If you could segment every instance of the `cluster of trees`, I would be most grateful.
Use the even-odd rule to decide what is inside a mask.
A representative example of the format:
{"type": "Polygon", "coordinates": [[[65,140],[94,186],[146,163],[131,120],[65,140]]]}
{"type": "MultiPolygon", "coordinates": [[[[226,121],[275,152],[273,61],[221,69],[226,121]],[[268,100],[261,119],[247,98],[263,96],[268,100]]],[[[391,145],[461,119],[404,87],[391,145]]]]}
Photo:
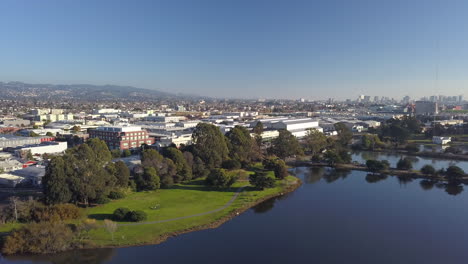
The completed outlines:
{"type": "Polygon", "coordinates": [[[187,181],[193,178],[204,177],[207,173],[206,169],[202,161],[198,158],[194,158],[192,153],[188,152],[189,151],[184,152],[174,147],[170,147],[163,150],[161,155],[157,150],[151,149],[143,150],[141,154],[141,167],[135,171],[135,178],[136,188],[138,191],[159,189],[160,187],[167,188],[171,186],[175,183],[179,183],[183,181],[187,181]]]}
{"type": "Polygon", "coordinates": [[[10,197],[8,206],[2,207],[0,210],[0,222],[4,223],[9,222],[32,223],[45,222],[43,221],[56,222],[74,219],[80,219],[83,215],[81,209],[72,204],[62,204],[47,206],[31,198],[27,200],[22,200],[17,197],[10,197]]]}
{"type": "Polygon", "coordinates": [[[46,169],[46,173],[43,179],[43,183],[44,201],[48,204],[71,203],[80,203],[87,206],[91,203],[102,203],[108,201],[108,196],[111,191],[121,188],[128,188],[130,173],[128,167],[121,161],[114,163],[111,162],[112,156],[105,142],[93,137],[87,143],[67,150],[63,156],[53,156],[50,161],[46,169]]]}
{"type": "Polygon", "coordinates": [[[420,121],[414,117],[405,116],[404,118],[398,119],[392,119],[394,118],[388,120],[377,129],[379,135],[381,139],[386,138],[390,139],[395,145],[405,143],[409,139],[411,135],[421,133],[422,125],[420,121]]]}
{"type": "Polygon", "coordinates": [[[229,187],[237,181],[237,179],[236,175],[227,172],[225,169],[216,168],[211,170],[205,181],[207,185],[222,188],[229,187]]]}

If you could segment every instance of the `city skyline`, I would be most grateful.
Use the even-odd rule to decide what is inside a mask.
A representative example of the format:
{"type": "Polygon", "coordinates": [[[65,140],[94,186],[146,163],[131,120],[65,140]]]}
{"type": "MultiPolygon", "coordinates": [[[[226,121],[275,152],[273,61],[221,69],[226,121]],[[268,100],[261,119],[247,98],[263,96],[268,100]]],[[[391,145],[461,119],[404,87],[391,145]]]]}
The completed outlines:
{"type": "Polygon", "coordinates": [[[0,26],[6,41],[0,42],[0,52],[3,62],[0,68],[0,80],[61,84],[81,83],[127,85],[164,91],[222,98],[244,98],[325,99],[332,97],[339,99],[355,98],[359,93],[399,98],[406,95],[416,98],[421,94],[447,94],[468,96],[466,92],[468,83],[464,69],[468,68],[468,38],[461,33],[468,21],[464,14],[468,4],[461,1],[440,2],[434,1],[384,1],[377,3],[355,1],[351,4],[345,1],[287,1],[282,2],[240,1],[235,2],[201,1],[195,4],[189,1],[141,1],[137,3],[122,1],[83,1],[79,3],[59,1],[3,1],[0,6],[4,11],[0,21],[0,26]]]}

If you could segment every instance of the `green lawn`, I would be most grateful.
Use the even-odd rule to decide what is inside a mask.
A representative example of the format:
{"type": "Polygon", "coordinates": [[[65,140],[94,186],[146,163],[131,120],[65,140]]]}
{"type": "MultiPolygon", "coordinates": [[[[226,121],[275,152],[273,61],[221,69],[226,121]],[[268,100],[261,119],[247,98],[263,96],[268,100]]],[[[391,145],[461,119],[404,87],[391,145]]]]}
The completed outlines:
{"type": "MultiPolygon", "coordinates": [[[[225,189],[218,189],[205,186],[203,180],[196,180],[182,184],[178,184],[169,189],[163,189],[152,191],[131,193],[123,199],[112,201],[107,204],[85,209],[87,218],[96,219],[98,224],[102,224],[103,220],[111,217],[114,210],[120,207],[125,207],[131,210],[141,210],[147,213],[148,219],[142,225],[126,226],[119,226],[114,235],[114,240],[111,239],[111,235],[102,227],[89,232],[90,242],[98,246],[122,246],[153,243],[159,241],[161,236],[201,226],[210,224],[244,208],[247,208],[263,198],[281,193],[289,186],[298,182],[297,178],[290,176],[283,180],[277,180],[275,187],[261,191],[254,188],[248,183],[248,176],[253,171],[231,171],[242,177],[232,187],[225,189]],[[170,219],[198,214],[221,208],[229,202],[239,188],[246,186],[234,202],[228,207],[215,213],[162,223],[144,224],[146,222],[170,219]],[[158,209],[151,209],[157,205],[158,209]]],[[[0,232],[8,232],[22,224],[12,224],[0,225],[0,232]]],[[[262,165],[256,164],[253,169],[261,169],[262,165]]],[[[272,170],[268,174],[273,175],[272,170]]],[[[127,222],[119,222],[120,225],[127,222]]]]}
{"type": "Polygon", "coordinates": [[[239,187],[247,186],[244,190],[230,206],[223,210],[216,213],[163,223],[136,225],[138,226],[119,226],[114,236],[114,240],[111,240],[111,235],[102,228],[90,232],[92,242],[99,246],[120,246],[151,243],[159,240],[160,236],[171,233],[209,224],[243,208],[248,207],[260,199],[283,192],[286,187],[297,182],[297,178],[290,176],[284,180],[277,182],[275,188],[267,189],[260,191],[252,188],[246,180],[241,180],[226,190],[211,188],[204,186],[202,181],[193,181],[186,184],[179,184],[170,189],[165,189],[149,192],[134,193],[121,200],[114,201],[108,204],[87,209],[88,217],[100,220],[110,216],[115,209],[121,207],[126,207],[132,210],[144,210],[148,215],[147,222],[169,219],[197,214],[220,208],[231,199],[239,187]],[[156,205],[160,206],[158,210],[150,209],[156,205]]]}

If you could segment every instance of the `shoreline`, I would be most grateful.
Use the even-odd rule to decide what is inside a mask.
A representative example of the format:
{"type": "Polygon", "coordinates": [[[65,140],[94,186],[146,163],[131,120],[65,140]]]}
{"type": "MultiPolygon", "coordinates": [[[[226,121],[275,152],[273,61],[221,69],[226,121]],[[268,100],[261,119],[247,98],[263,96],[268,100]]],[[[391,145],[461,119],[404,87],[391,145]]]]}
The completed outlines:
{"type": "Polygon", "coordinates": [[[119,245],[93,246],[80,248],[75,250],[88,250],[104,248],[124,248],[141,246],[150,245],[157,245],[163,243],[167,240],[174,237],[188,233],[210,229],[214,229],[229,221],[257,205],[271,199],[288,194],[293,192],[297,189],[303,184],[302,180],[295,176],[296,180],[294,184],[288,186],[280,192],[262,198],[254,202],[247,204],[244,206],[210,223],[181,230],[172,232],[158,236],[153,241],[145,243],[135,243],[127,245],[119,245]]]}

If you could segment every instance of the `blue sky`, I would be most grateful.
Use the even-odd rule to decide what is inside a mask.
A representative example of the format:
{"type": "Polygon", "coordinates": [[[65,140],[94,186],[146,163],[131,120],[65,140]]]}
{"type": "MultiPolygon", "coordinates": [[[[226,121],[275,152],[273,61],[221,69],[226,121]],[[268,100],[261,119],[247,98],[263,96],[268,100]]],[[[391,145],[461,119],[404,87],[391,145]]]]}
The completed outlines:
{"type": "Polygon", "coordinates": [[[329,0],[325,1],[261,0],[198,0],[136,1],[10,0],[2,0],[0,4],[0,81],[19,81],[41,83],[77,83],[130,85],[146,88],[219,97],[265,98],[355,98],[358,94],[381,95],[394,97],[445,94],[449,95],[468,94],[468,1],[403,0],[329,0]]]}

